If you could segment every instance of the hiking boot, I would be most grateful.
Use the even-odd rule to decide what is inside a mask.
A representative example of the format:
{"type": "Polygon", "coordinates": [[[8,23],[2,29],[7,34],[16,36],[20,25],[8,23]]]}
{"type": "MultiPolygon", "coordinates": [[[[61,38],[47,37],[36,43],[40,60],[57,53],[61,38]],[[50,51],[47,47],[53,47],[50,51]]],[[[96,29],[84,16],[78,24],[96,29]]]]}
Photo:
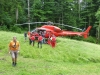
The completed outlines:
{"type": "Polygon", "coordinates": [[[12,66],[15,66],[14,62],[13,61],[12,66]]]}
{"type": "Polygon", "coordinates": [[[16,66],[17,64],[18,63],[13,64],[16,66]]]}

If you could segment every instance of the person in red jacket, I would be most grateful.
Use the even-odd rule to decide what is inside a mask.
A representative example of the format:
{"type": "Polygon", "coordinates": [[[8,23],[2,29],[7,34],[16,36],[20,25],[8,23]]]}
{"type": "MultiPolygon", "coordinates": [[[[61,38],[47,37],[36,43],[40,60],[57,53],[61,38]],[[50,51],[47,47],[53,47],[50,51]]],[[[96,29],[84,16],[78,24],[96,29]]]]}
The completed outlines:
{"type": "Polygon", "coordinates": [[[42,44],[43,36],[42,38],[41,34],[39,34],[38,41],[38,49],[39,47],[42,48],[42,44]]]}
{"type": "Polygon", "coordinates": [[[33,35],[29,38],[31,39],[31,44],[32,42],[34,47],[35,40],[35,36],[33,35]]]}
{"type": "Polygon", "coordinates": [[[47,41],[47,44],[51,45],[51,34],[52,36],[51,32],[48,32],[49,37],[47,41]]]}
{"type": "Polygon", "coordinates": [[[34,31],[35,39],[38,40],[39,33],[35,32],[34,31]]]}
{"type": "Polygon", "coordinates": [[[53,34],[51,38],[51,45],[53,49],[56,45],[56,36],[53,34]]]}

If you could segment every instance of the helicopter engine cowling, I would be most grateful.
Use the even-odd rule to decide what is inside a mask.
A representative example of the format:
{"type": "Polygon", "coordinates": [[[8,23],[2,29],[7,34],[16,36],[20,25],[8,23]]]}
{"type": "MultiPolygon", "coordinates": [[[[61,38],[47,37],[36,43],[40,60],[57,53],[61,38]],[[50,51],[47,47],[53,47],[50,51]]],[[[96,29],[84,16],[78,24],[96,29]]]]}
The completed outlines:
{"type": "Polygon", "coordinates": [[[46,28],[52,30],[56,32],[61,32],[62,30],[58,27],[49,25],[45,25],[40,28],[46,28]]]}

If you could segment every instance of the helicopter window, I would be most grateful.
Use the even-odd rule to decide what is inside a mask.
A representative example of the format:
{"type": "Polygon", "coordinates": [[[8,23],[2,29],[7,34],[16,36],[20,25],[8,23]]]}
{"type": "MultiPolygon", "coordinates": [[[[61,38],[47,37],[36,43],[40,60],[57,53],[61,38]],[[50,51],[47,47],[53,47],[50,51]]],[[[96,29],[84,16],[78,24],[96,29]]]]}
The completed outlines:
{"type": "Polygon", "coordinates": [[[36,32],[38,30],[35,29],[30,32],[36,32]]]}
{"type": "Polygon", "coordinates": [[[44,32],[46,30],[39,30],[36,32],[44,32]]]}
{"type": "Polygon", "coordinates": [[[45,32],[45,30],[39,30],[41,29],[37,30],[37,33],[41,34],[45,32]]]}

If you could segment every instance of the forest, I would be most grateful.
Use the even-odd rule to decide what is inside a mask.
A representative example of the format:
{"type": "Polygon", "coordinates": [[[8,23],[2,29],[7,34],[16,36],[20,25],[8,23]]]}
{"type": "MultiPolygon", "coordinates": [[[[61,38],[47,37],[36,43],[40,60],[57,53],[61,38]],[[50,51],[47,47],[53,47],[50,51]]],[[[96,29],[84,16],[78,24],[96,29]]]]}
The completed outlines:
{"type": "MultiPolygon", "coordinates": [[[[80,28],[87,28],[90,24],[92,27],[92,28],[89,34],[89,35],[98,39],[99,42],[100,40],[100,6],[100,0],[0,0],[0,30],[10,31],[22,33],[20,32],[25,30],[28,31],[28,26],[27,24],[19,26],[15,24],[20,24],[32,22],[45,22],[50,21],[54,23],[58,23],[62,24],[69,25],[80,28]]],[[[42,25],[44,24],[33,24],[32,26],[31,24],[31,29],[35,29],[34,28],[42,25]]],[[[71,28],[66,27],[62,27],[62,29],[63,29],[76,30],[71,28]]]]}

